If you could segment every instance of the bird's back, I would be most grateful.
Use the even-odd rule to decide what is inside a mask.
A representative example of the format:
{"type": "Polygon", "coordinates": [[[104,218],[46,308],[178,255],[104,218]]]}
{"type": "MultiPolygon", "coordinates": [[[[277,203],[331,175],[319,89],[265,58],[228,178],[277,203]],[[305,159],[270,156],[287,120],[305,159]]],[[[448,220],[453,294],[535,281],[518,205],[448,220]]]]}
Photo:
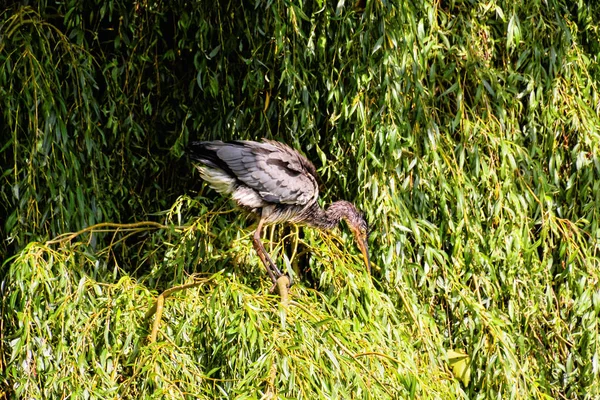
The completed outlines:
{"type": "Polygon", "coordinates": [[[288,205],[305,207],[315,203],[318,196],[318,190],[316,170],[310,161],[286,145],[278,142],[265,140],[263,142],[245,141],[224,142],[220,141],[192,142],[188,150],[191,158],[201,163],[198,168],[203,179],[220,193],[229,194],[242,206],[255,210],[263,207],[288,205]]]}

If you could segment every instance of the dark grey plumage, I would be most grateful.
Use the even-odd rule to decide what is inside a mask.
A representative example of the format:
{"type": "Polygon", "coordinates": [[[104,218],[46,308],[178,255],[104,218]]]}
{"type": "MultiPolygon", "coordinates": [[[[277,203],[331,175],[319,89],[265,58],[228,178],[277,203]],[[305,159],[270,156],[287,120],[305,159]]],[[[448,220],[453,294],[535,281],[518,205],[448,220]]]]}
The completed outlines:
{"type": "Polygon", "coordinates": [[[253,244],[274,283],[282,275],[260,241],[261,229],[266,224],[289,222],[308,225],[321,229],[332,229],[344,218],[354,234],[368,270],[370,270],[367,240],[367,224],[363,214],[352,204],[346,201],[335,202],[326,210],[321,209],[317,202],[318,196],[317,173],[312,163],[296,151],[282,143],[263,139],[263,142],[245,141],[224,142],[220,141],[192,142],[188,150],[190,157],[201,164],[197,166],[201,176],[209,185],[222,194],[229,195],[242,207],[256,214],[260,220],[254,235],[253,244]]]}

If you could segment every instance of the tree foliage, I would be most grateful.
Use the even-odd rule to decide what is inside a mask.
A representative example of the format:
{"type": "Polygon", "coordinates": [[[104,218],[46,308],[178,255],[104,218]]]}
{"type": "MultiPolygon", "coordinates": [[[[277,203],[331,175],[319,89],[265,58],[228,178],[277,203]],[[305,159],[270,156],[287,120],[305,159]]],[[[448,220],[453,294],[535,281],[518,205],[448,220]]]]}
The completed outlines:
{"type": "Polygon", "coordinates": [[[595,2],[559,0],[491,1],[262,1],[139,1],[107,0],[49,2],[7,1],[0,17],[0,248],[1,268],[0,398],[434,398],[596,398],[600,396],[599,360],[600,114],[599,82],[600,8],[595,2]],[[182,150],[193,139],[275,138],[301,150],[318,166],[324,203],[343,197],[362,206],[375,229],[370,242],[374,276],[368,277],[344,227],[332,236],[309,229],[272,228],[266,244],[279,264],[298,274],[289,306],[268,293],[269,283],[251,248],[250,223],[226,201],[202,184],[182,150]],[[157,343],[147,343],[150,323],[144,316],[159,292],[188,281],[199,285],[168,298],[157,343]]]}

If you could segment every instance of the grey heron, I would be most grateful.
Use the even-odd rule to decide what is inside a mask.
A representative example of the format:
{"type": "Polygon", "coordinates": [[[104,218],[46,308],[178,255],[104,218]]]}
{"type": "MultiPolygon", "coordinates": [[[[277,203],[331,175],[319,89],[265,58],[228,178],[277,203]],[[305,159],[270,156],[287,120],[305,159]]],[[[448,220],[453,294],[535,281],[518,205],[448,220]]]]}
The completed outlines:
{"type": "Polygon", "coordinates": [[[230,195],[239,206],[257,215],[258,224],[253,236],[253,245],[274,285],[282,273],[265,249],[261,241],[261,232],[264,225],[287,222],[306,225],[326,230],[336,227],[343,218],[352,232],[363,256],[366,267],[370,273],[370,263],[367,239],[368,226],[363,213],[348,201],[338,201],[333,203],[325,210],[320,207],[317,201],[319,195],[316,170],[312,163],[298,152],[283,143],[264,139],[262,142],[240,140],[228,142],[218,141],[197,141],[190,144],[188,151],[191,159],[200,162],[197,166],[201,176],[210,186],[223,195],[230,195]]]}

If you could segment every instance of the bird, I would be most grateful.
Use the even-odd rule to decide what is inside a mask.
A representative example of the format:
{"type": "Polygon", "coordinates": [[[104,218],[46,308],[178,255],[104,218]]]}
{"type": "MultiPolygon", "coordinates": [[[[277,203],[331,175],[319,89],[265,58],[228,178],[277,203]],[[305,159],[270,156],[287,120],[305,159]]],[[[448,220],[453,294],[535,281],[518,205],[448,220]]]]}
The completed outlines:
{"type": "Polygon", "coordinates": [[[194,141],[189,144],[187,151],[190,158],[194,161],[202,179],[211,187],[221,194],[232,198],[239,207],[257,216],[258,223],[253,235],[253,246],[273,283],[273,290],[282,273],[265,249],[261,241],[261,234],[264,226],[281,223],[289,223],[305,225],[327,231],[333,229],[344,219],[354,236],[356,243],[362,254],[367,271],[371,269],[368,246],[368,225],[364,213],[353,204],[344,200],[334,202],[326,209],[321,208],[318,203],[319,194],[317,173],[313,164],[299,152],[283,143],[263,138],[261,142],[245,140],[225,141],[194,141]]]}

